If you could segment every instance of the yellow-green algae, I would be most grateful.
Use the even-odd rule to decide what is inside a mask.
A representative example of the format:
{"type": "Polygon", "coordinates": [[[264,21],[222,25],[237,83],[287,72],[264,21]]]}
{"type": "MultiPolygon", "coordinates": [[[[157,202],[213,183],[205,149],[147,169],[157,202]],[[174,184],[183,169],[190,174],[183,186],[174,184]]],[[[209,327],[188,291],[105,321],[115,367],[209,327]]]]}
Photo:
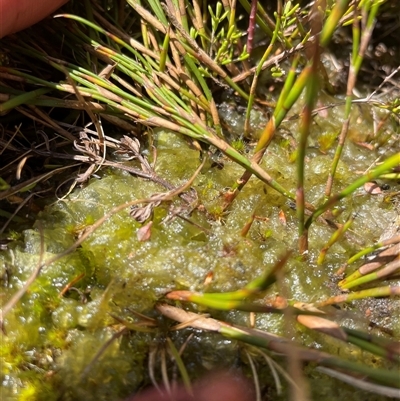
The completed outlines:
{"type": "MultiPolygon", "coordinates": [[[[124,210],[104,222],[76,251],[45,268],[23,298],[6,317],[1,344],[1,396],[6,400],[117,400],[136,390],[144,383],[148,383],[147,360],[149,353],[162,346],[166,336],[170,336],[179,349],[192,330],[168,331],[169,323],[154,314],[153,305],[170,289],[187,289],[201,291],[231,291],[242,287],[272,265],[283,252],[293,247],[297,236],[296,215],[292,203],[253,177],[228,212],[222,213],[222,193],[242,172],[242,168],[219,155],[221,170],[208,161],[193,185],[209,214],[196,210],[189,217],[205,230],[178,218],[164,223],[170,204],[155,208],[150,241],[139,242],[136,234],[141,225],[129,217],[129,210],[124,210]],[[159,328],[155,333],[131,332],[114,340],[93,364],[94,357],[121,327],[112,315],[133,323],[139,321],[132,311],[158,318],[159,328]],[[258,217],[246,238],[241,237],[240,232],[253,212],[258,217]],[[59,296],[64,287],[82,273],[83,278],[74,285],[75,289],[59,296]],[[211,270],[214,274],[211,284],[205,286],[204,279],[211,270]],[[278,217],[281,210],[286,215],[286,224],[278,217]]],[[[39,261],[42,233],[44,240],[44,260],[70,247],[84,229],[114,207],[130,200],[145,198],[165,190],[157,184],[114,170],[107,170],[98,178],[92,178],[89,184],[49,207],[40,215],[34,229],[23,231],[23,237],[0,254],[3,283],[3,304],[23,285],[39,261]]],[[[288,264],[282,286],[274,286],[269,295],[281,293],[299,301],[312,302],[335,295],[337,286],[332,276],[343,262],[360,248],[377,240],[396,215],[396,211],[383,195],[373,197],[360,190],[341,203],[343,221],[353,213],[357,214],[351,232],[329,250],[324,265],[316,266],[318,253],[332,234],[331,228],[317,221],[310,230],[310,251],[306,262],[293,259],[288,264]]],[[[246,359],[240,357],[240,345],[214,334],[195,331],[182,358],[191,376],[195,377],[214,367],[244,366],[246,359]]],[[[179,185],[188,180],[200,163],[199,154],[177,135],[159,130],[154,136],[158,154],[156,172],[173,185],[179,185]]],[[[296,137],[297,122],[279,134],[271,145],[262,166],[290,191],[295,187],[295,174],[290,137],[296,137]]],[[[315,203],[322,199],[333,149],[324,154],[315,146],[310,146],[307,157],[306,197],[309,202],[315,203]]],[[[342,188],[373,163],[378,154],[350,143],[345,149],[334,188],[342,188]]],[[[352,400],[377,400],[381,398],[336,382],[310,370],[313,399],[335,400],[351,396],[352,400]]],[[[366,357],[352,347],[345,347],[338,342],[295,325],[297,339],[305,344],[361,360],[366,357]]],[[[258,314],[256,320],[257,328],[284,335],[288,326],[280,315],[258,314]]],[[[214,317],[244,325],[248,324],[248,314],[232,311],[228,313],[215,312],[214,317]]],[[[392,299],[392,320],[380,322],[399,336],[399,302],[392,299]]],[[[310,141],[317,143],[319,131],[335,130],[335,124],[319,120],[310,141]]],[[[271,381],[271,397],[277,399],[268,366],[260,364],[258,370],[263,382],[271,381]]],[[[358,319],[347,319],[347,326],[368,329],[368,323],[359,312],[358,319]]],[[[172,205],[182,205],[177,199],[172,205]]]]}

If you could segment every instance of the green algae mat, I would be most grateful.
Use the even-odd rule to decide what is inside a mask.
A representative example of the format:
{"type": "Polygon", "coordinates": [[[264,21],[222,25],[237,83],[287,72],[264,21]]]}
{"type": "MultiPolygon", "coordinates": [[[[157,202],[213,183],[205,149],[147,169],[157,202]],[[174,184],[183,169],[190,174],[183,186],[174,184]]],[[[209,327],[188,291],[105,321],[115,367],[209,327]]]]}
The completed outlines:
{"type": "Polygon", "coordinates": [[[242,373],[253,381],[258,399],[388,400],[400,397],[400,283],[399,278],[400,202],[398,98],[389,76],[371,89],[364,80],[354,87],[374,21],[389,11],[382,2],[332,2],[313,25],[303,18],[308,9],[288,1],[279,14],[258,5],[255,39],[262,44],[249,55],[239,42],[243,28],[234,16],[246,16],[251,6],[244,0],[237,9],[230,2],[205,4],[187,2],[187,16],[176,2],[121,2],[122,6],[94,1],[85,5],[69,4],[63,17],[47,22],[32,38],[53,32],[55,43],[66,43],[56,60],[54,43],[31,41],[25,31],[22,42],[5,39],[2,45],[6,61],[0,69],[1,90],[9,96],[0,106],[9,114],[4,136],[0,199],[4,203],[0,257],[1,299],[1,397],[5,400],[121,400],[151,385],[169,388],[179,381],[188,389],[205,374],[219,370],[242,373]],[[347,90],[340,90],[340,75],[330,42],[340,39],[333,34],[340,26],[350,24],[357,39],[357,29],[364,28],[353,52],[347,90]],[[39,144],[26,146],[26,135],[11,130],[16,115],[29,111],[52,127],[34,136],[39,144]],[[94,124],[90,127],[80,127],[83,110],[94,124]],[[15,183],[15,173],[34,170],[33,178],[23,174],[15,183]],[[24,57],[32,63],[28,72],[20,68],[24,57]],[[39,196],[49,185],[53,192],[43,201],[39,196]],[[306,58],[304,47],[318,45],[306,58]],[[320,25],[319,43],[311,39],[320,25]],[[21,207],[13,214],[16,198],[21,207]]]}

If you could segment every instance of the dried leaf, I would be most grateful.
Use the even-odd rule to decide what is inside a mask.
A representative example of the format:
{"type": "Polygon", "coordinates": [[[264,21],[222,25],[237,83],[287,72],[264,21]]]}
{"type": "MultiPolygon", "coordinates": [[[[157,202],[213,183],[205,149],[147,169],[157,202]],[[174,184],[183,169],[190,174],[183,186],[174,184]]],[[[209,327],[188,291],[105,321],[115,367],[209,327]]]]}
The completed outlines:
{"type": "Polygon", "coordinates": [[[140,242],[144,242],[149,240],[151,236],[151,229],[153,222],[151,221],[145,225],[138,229],[137,233],[137,237],[140,242]]]}
{"type": "Polygon", "coordinates": [[[131,208],[130,215],[135,220],[140,223],[144,223],[145,221],[151,217],[153,210],[156,205],[153,203],[149,203],[144,206],[140,207],[135,205],[135,206],[131,208]]]}
{"type": "Polygon", "coordinates": [[[154,173],[152,167],[145,156],[140,153],[140,143],[137,138],[132,138],[128,136],[124,135],[120,142],[121,148],[116,152],[119,154],[126,152],[131,155],[129,158],[131,160],[138,159],[141,165],[142,171],[149,173],[154,173]]]}
{"type": "Polygon", "coordinates": [[[114,71],[117,64],[110,64],[103,68],[102,70],[99,74],[100,77],[107,79],[109,79],[111,75],[114,71]]]}
{"type": "Polygon", "coordinates": [[[182,323],[186,323],[192,327],[198,329],[203,330],[207,330],[219,332],[221,327],[222,323],[217,320],[210,318],[191,312],[183,311],[185,310],[166,304],[157,304],[156,309],[161,312],[164,316],[182,323]]]}
{"type": "Polygon", "coordinates": [[[213,280],[214,275],[213,271],[209,271],[206,276],[204,281],[204,285],[206,286],[210,284],[213,280]]]}
{"type": "Polygon", "coordinates": [[[278,217],[280,222],[284,225],[286,226],[287,222],[285,214],[282,209],[281,211],[280,209],[278,217]]]}
{"type": "Polygon", "coordinates": [[[122,139],[121,137],[120,144],[123,146],[127,149],[133,152],[136,156],[139,155],[140,151],[140,142],[136,139],[138,138],[132,138],[128,136],[124,135],[122,139]]]}
{"type": "Polygon", "coordinates": [[[368,193],[372,195],[382,194],[382,191],[378,184],[377,184],[373,182],[368,182],[364,184],[364,190],[368,193]]]}
{"type": "Polygon", "coordinates": [[[313,330],[316,330],[321,332],[332,336],[341,340],[346,341],[348,336],[346,334],[337,323],[317,316],[307,315],[299,315],[297,318],[298,322],[307,327],[313,330]]]}

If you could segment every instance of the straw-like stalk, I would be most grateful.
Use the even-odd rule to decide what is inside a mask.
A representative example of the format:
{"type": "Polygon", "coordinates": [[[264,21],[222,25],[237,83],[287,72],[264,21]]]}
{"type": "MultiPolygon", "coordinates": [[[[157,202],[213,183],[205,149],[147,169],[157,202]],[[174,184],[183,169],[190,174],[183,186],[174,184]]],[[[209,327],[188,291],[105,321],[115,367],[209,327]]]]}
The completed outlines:
{"type": "Polygon", "coordinates": [[[339,137],[338,143],[327,182],[325,193],[326,197],[330,197],[332,189],[335,173],[342,153],[349,128],[351,111],[352,107],[353,91],[355,87],[358,73],[359,73],[367,47],[370,41],[376,16],[380,5],[379,1],[373,2],[360,2],[362,17],[362,26],[360,26],[360,21],[358,17],[358,8],[355,9],[355,14],[353,18],[353,48],[347,84],[345,111],[345,117],[339,137]]]}

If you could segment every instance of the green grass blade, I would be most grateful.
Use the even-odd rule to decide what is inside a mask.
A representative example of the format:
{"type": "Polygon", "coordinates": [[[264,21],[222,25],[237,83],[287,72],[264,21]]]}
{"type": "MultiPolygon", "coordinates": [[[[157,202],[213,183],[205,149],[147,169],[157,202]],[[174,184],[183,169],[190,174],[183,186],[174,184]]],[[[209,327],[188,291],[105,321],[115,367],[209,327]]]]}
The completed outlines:
{"type": "Polygon", "coordinates": [[[313,221],[328,209],[333,206],[341,200],[348,196],[366,183],[373,180],[377,178],[382,174],[386,172],[399,165],[400,161],[400,153],[396,153],[384,161],[382,164],[356,180],[339,193],[332,196],[328,199],[320,206],[316,209],[307,221],[305,226],[308,229],[313,221]]]}

